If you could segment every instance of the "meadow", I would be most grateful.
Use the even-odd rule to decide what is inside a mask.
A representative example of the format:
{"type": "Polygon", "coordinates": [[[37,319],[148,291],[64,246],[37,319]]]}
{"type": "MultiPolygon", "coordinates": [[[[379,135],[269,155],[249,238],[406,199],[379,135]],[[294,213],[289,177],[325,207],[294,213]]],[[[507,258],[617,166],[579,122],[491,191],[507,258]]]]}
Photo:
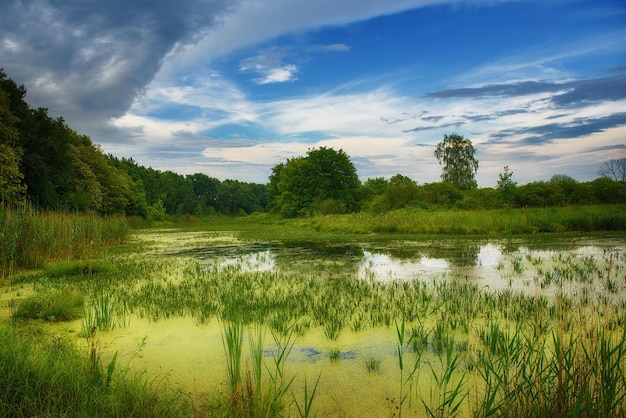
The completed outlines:
{"type": "Polygon", "coordinates": [[[604,228],[615,232],[598,232],[598,225],[620,225],[620,211],[592,207],[575,210],[509,211],[504,214],[479,212],[391,213],[388,218],[348,215],[283,220],[260,215],[237,219],[221,218],[135,230],[117,239],[120,244],[74,254],[38,262],[39,269],[8,275],[0,294],[0,380],[5,389],[0,396],[0,410],[11,411],[8,416],[291,416],[623,416],[626,408],[626,242],[622,228],[604,228]],[[435,259],[432,252],[415,254],[415,248],[458,247],[463,254],[470,244],[483,241],[499,249],[495,270],[502,284],[497,288],[472,275],[483,262],[446,253],[436,257],[469,260],[468,265],[429,275],[422,273],[407,277],[378,277],[373,269],[362,268],[363,248],[435,259]],[[274,255],[270,263],[258,256],[268,247],[274,255]],[[542,233],[541,225],[552,225],[559,233],[542,233]],[[593,252],[580,242],[593,242],[593,252]]]}

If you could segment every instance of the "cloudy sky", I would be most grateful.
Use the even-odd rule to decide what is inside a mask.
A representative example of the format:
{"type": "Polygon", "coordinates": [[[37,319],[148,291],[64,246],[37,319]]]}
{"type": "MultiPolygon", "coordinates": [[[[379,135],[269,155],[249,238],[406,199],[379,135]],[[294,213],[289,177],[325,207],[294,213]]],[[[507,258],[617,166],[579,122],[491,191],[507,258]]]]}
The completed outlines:
{"type": "Polygon", "coordinates": [[[132,158],[144,166],[186,174],[200,172],[216,178],[266,183],[273,165],[321,146],[343,149],[351,158],[362,180],[401,173],[422,184],[439,180],[441,169],[432,153],[444,134],[457,133],[472,140],[480,163],[477,178],[480,187],[494,186],[503,167],[508,165],[519,185],[563,173],[584,182],[595,178],[603,161],[626,157],[626,7],[622,0],[471,0],[176,0],[6,0],[0,18],[0,65],[9,77],[28,88],[27,101],[34,107],[46,107],[53,116],[63,116],[71,128],[92,138],[105,152],[132,158]]]}

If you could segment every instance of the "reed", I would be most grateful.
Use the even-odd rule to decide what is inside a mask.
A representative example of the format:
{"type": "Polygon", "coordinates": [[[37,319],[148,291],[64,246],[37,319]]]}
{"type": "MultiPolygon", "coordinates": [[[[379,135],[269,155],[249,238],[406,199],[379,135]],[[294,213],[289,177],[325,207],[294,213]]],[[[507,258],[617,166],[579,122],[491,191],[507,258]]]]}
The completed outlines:
{"type": "Polygon", "coordinates": [[[241,378],[241,369],[243,342],[243,324],[239,321],[227,321],[222,324],[222,341],[226,357],[226,361],[229,386],[232,394],[234,405],[237,399],[240,395],[242,379],[241,378]]]}
{"type": "Polygon", "coordinates": [[[431,365],[429,365],[435,385],[430,388],[429,402],[427,403],[423,398],[422,401],[427,416],[435,418],[453,417],[458,416],[461,412],[461,406],[467,395],[464,390],[466,372],[462,371],[460,377],[456,376],[461,366],[461,353],[455,351],[455,341],[451,337],[446,343],[445,350],[443,353],[439,353],[438,357],[441,367],[436,368],[431,365]]]}
{"type": "Polygon", "coordinates": [[[410,336],[407,340],[406,326],[406,322],[403,317],[400,323],[395,322],[397,342],[398,362],[400,372],[399,381],[398,412],[399,418],[402,418],[404,404],[411,395],[414,379],[420,368],[422,352],[420,351],[415,352],[415,356],[413,364],[408,367],[405,372],[405,355],[410,344],[410,336]]]}
{"type": "Polygon", "coordinates": [[[114,329],[119,326],[126,326],[128,321],[128,317],[122,308],[109,293],[102,290],[93,295],[83,310],[83,314],[81,323],[82,335],[87,336],[95,329],[102,331],[109,331],[114,329]]]}
{"type": "Polygon", "coordinates": [[[366,368],[368,372],[376,372],[380,371],[381,361],[380,359],[372,358],[367,358],[365,361],[366,368]]]}

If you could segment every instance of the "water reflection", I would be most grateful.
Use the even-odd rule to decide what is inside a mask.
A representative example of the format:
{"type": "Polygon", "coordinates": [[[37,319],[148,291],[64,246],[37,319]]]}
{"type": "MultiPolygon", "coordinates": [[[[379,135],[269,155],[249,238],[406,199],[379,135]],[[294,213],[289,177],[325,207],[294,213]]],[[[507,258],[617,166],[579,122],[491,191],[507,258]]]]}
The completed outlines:
{"type": "Polygon", "coordinates": [[[565,255],[578,257],[603,255],[603,248],[615,248],[615,243],[582,242],[576,246],[570,241],[545,244],[517,242],[509,240],[480,242],[451,240],[430,242],[394,242],[383,245],[370,243],[348,244],[302,242],[295,245],[253,243],[188,249],[170,254],[178,256],[185,255],[197,258],[203,264],[224,268],[237,268],[247,271],[276,271],[290,273],[312,271],[321,273],[331,271],[364,279],[371,279],[380,281],[418,279],[429,281],[444,278],[474,281],[481,285],[492,289],[511,288],[521,289],[536,286],[539,268],[548,268],[555,258],[565,255]]]}
{"type": "Polygon", "coordinates": [[[361,278],[372,278],[380,280],[393,279],[408,279],[425,274],[440,273],[445,272],[449,267],[449,263],[444,259],[421,257],[414,259],[401,259],[395,258],[387,254],[379,252],[373,253],[365,250],[358,269],[358,276],[361,278]]]}

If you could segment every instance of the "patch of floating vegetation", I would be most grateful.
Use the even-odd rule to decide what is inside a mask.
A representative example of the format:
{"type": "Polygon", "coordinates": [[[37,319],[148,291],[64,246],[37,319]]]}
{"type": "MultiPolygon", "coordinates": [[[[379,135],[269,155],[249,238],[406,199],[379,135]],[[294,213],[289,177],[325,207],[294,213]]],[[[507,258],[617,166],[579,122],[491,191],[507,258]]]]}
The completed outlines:
{"type": "Polygon", "coordinates": [[[209,248],[229,246],[233,247],[242,245],[245,243],[238,238],[235,233],[227,231],[189,231],[173,229],[151,229],[147,230],[140,230],[133,233],[133,238],[139,243],[147,248],[152,252],[160,254],[184,254],[185,251],[197,251],[202,248],[209,248]]]}

